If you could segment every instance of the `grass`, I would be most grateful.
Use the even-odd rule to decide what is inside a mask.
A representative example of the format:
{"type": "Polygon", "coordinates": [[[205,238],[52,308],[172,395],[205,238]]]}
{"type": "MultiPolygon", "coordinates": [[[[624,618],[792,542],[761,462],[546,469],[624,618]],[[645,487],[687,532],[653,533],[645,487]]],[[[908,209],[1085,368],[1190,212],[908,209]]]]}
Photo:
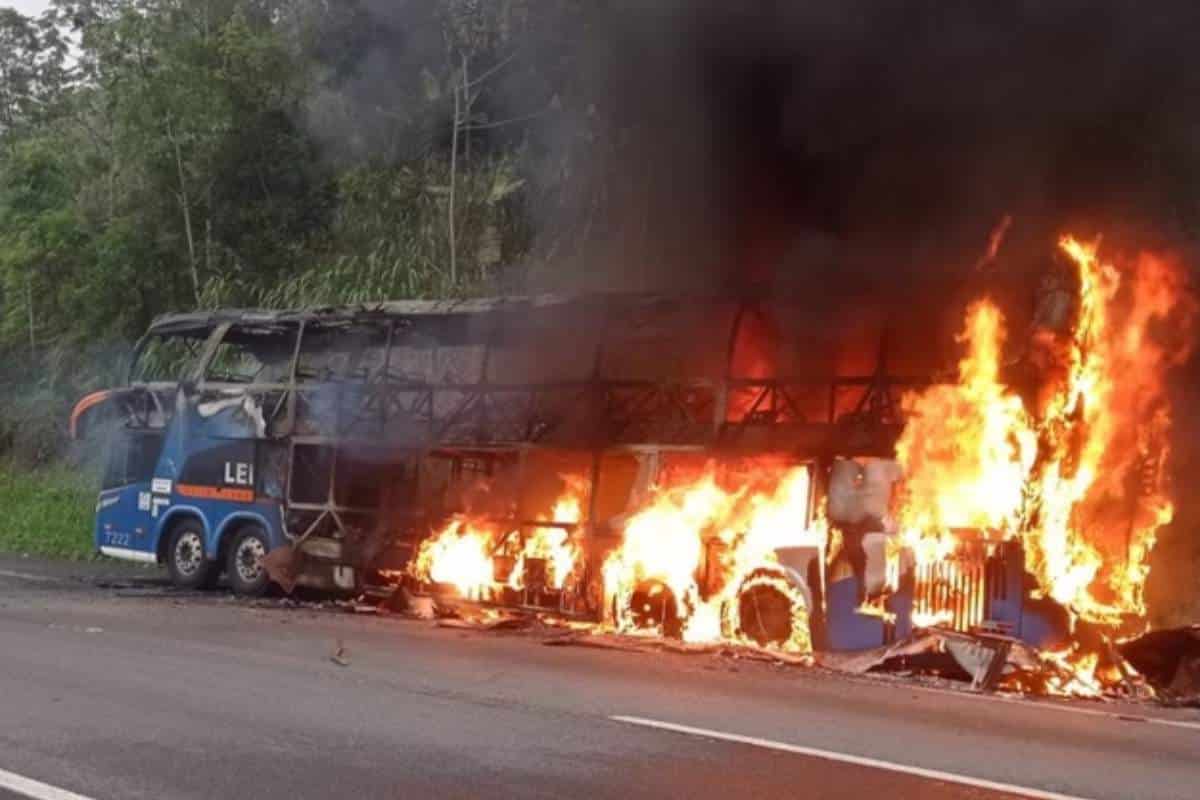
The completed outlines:
{"type": "Polygon", "coordinates": [[[0,463],[0,552],[75,559],[90,558],[94,552],[92,529],[97,491],[95,478],[85,470],[63,466],[47,467],[32,471],[18,469],[0,463]]]}

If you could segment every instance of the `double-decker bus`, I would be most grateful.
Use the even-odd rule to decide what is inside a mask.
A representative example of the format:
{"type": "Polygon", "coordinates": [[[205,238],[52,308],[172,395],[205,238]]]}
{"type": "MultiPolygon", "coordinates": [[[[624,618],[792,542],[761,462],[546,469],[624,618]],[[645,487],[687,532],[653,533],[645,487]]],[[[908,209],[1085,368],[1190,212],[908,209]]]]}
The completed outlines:
{"type": "Polygon", "coordinates": [[[930,353],[879,347],[883,329],[795,299],[597,294],[382,303],[363,307],[290,311],[232,310],[173,314],[157,319],[135,349],[127,385],[83,398],[72,415],[72,431],[107,429],[108,459],[96,512],[95,547],[106,556],[164,565],[176,586],[210,588],[223,574],[234,593],[257,596],[273,583],[348,592],[389,591],[406,574],[423,539],[464,511],[496,522],[498,549],[547,529],[565,530],[581,555],[576,575],[553,586],[497,574],[488,601],[538,607],[599,620],[614,613],[601,584],[602,560],[619,545],[632,503],[670,471],[707,464],[722,482],[744,481],[748,461],[809,471],[810,496],[794,523],[798,536],[783,560],[819,647],[851,649],[881,645],[912,630],[914,612],[934,610],[961,630],[987,623],[1032,640],[1048,636],[1049,623],[1026,609],[1020,546],[979,537],[952,572],[887,569],[896,552],[883,519],[895,471],[891,456],[901,423],[894,388],[928,384],[933,378],[930,353]],[[564,519],[549,512],[568,475],[578,490],[579,512],[564,519]],[[838,547],[811,535],[818,510],[827,509],[838,547]]]}

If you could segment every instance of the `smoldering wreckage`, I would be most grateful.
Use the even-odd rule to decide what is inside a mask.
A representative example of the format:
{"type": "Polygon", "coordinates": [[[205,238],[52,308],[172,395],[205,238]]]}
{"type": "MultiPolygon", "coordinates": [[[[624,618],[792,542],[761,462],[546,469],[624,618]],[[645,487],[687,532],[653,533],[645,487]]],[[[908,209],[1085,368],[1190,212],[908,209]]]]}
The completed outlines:
{"type": "Polygon", "coordinates": [[[1170,453],[1169,370],[1186,359],[1194,306],[1179,263],[1151,252],[1115,260],[1093,243],[1065,237],[1028,331],[1007,336],[1003,309],[983,298],[967,308],[956,371],[931,363],[927,343],[898,341],[872,326],[837,324],[838,312],[788,297],[679,297],[609,294],[398,303],[298,312],[235,311],[171,315],[158,320],[138,347],[129,386],[85,397],[71,419],[80,435],[103,417],[119,420],[119,440],[98,506],[97,546],[108,555],[165,563],[182,586],[211,583],[222,566],[239,593],[304,585],[397,602],[411,612],[457,614],[461,625],[492,628],[531,619],[558,620],[574,641],[671,644],[688,652],[727,650],[854,671],[898,669],[964,678],[977,688],[1065,695],[1194,698],[1200,690],[1200,630],[1149,631],[1143,590],[1156,533],[1173,515],[1166,470],[1170,453]]]}

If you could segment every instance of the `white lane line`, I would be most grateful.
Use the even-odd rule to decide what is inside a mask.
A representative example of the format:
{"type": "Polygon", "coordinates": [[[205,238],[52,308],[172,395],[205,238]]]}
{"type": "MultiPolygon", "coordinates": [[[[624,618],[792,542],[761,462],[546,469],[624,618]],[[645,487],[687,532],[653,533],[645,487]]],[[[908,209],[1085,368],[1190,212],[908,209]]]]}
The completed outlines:
{"type": "Polygon", "coordinates": [[[7,771],[0,769],[0,788],[6,789],[34,800],[93,800],[90,798],[7,771]]]}
{"type": "Polygon", "coordinates": [[[728,733],[632,716],[609,716],[615,721],[706,738],[727,741],[865,767],[886,770],[934,780],[1023,796],[1037,800],[1086,800],[1081,797],[970,777],[963,775],[901,764],[897,763],[791,744],[765,739],[728,733]]]}

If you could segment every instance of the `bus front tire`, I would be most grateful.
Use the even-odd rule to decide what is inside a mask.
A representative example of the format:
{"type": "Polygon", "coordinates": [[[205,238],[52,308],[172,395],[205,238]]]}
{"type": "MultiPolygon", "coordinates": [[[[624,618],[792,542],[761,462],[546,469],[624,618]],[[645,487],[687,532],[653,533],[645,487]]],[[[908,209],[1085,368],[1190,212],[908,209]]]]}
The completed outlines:
{"type": "Polygon", "coordinates": [[[205,536],[203,527],[196,520],[183,520],[172,529],[166,553],[166,562],[171,581],[178,588],[192,590],[212,588],[218,578],[216,564],[208,560],[205,551],[205,536]]]}
{"type": "Polygon", "coordinates": [[[234,593],[241,596],[258,597],[264,595],[269,588],[270,578],[261,561],[270,549],[265,531],[260,526],[251,525],[240,529],[230,544],[226,558],[226,573],[229,584],[234,593]]]}

